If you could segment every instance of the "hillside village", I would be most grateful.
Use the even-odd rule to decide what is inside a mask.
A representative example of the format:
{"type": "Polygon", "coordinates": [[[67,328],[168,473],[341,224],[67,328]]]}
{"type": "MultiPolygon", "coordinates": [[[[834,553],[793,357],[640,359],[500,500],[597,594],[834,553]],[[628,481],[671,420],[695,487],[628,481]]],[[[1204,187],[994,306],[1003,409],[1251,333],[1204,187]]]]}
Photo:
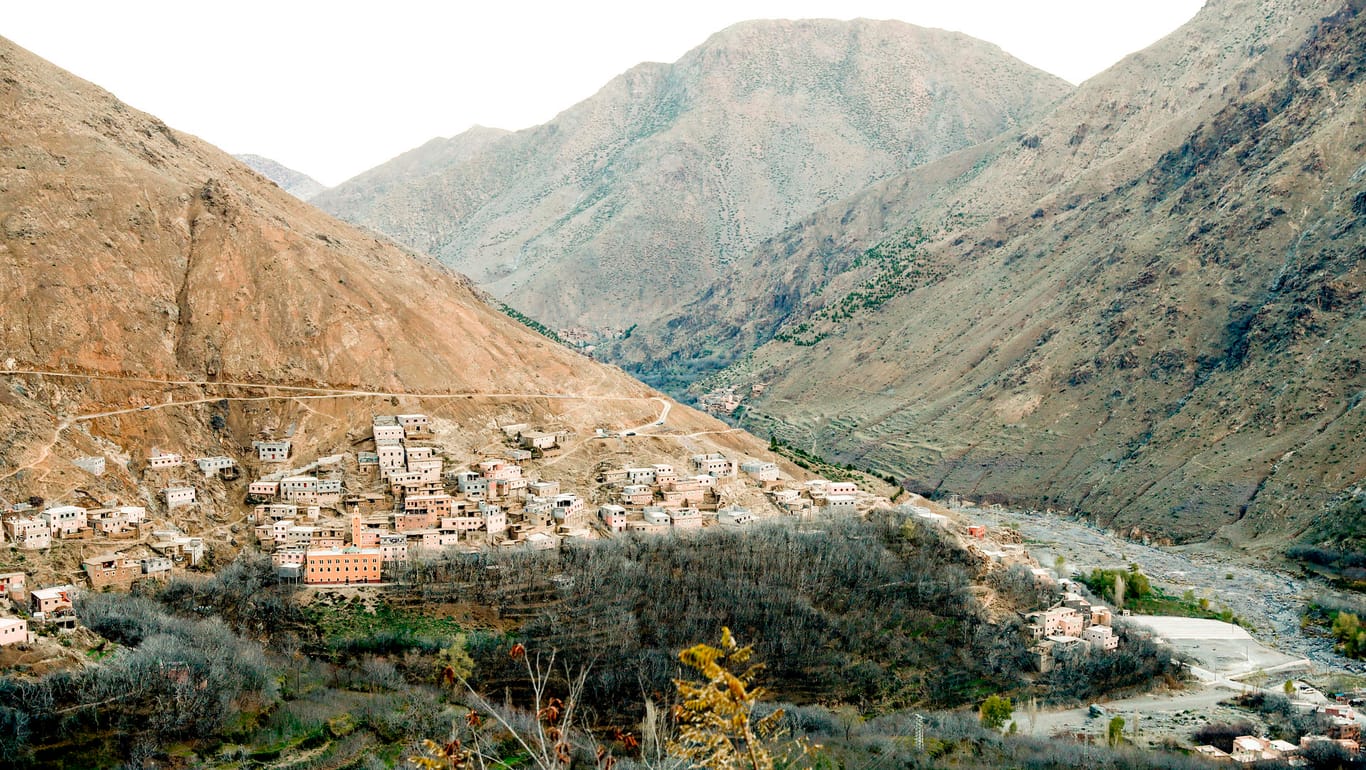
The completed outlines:
{"type": "MultiPolygon", "coordinates": [[[[426,413],[374,414],[365,432],[339,453],[301,456],[290,438],[261,437],[238,460],[225,454],[188,458],[183,454],[150,447],[140,463],[141,483],[151,499],[86,507],[64,500],[51,505],[38,498],[0,504],[1,531],[13,564],[25,564],[27,554],[79,549],[79,568],[63,572],[47,567],[0,570],[0,590],[11,602],[0,613],[0,650],[9,661],[58,660],[65,637],[82,632],[73,605],[80,591],[130,591],[139,583],[215,568],[214,551],[254,550],[269,556],[278,580],[320,589],[369,586],[376,590],[403,577],[410,562],[490,549],[550,550],[567,543],[636,536],[680,536],[709,527],[746,527],[762,519],[792,517],[815,520],[862,514],[893,504],[852,481],[794,476],[770,460],[716,451],[609,464],[599,459],[589,480],[555,464],[586,442],[618,441],[638,431],[600,429],[590,436],[523,423],[500,424],[497,443],[474,455],[453,450],[426,413]],[[223,516],[224,501],[237,518],[223,516]]],[[[1019,617],[1033,672],[1044,678],[1066,660],[1117,651],[1136,630],[1116,631],[1115,610],[1097,601],[1069,570],[1042,568],[1013,529],[974,521],[973,503],[952,497],[947,508],[913,494],[905,508],[917,523],[947,532],[977,558],[981,570],[1024,570],[1040,601],[1019,617]]],[[[1298,745],[1241,735],[1231,752],[1200,745],[1199,754],[1246,764],[1272,758],[1291,760],[1315,742],[1329,741],[1352,754],[1359,750],[1356,715],[1326,714],[1332,727],[1298,745]]],[[[94,458],[77,458],[77,466],[93,473],[103,470],[94,458]]],[[[628,443],[617,459],[641,457],[628,443]]]]}
{"type": "MultiPolygon", "coordinates": [[[[83,554],[78,571],[36,587],[22,570],[0,574],[0,588],[11,598],[15,611],[0,624],[0,645],[34,642],[36,632],[62,632],[76,627],[71,601],[78,591],[129,591],[139,582],[205,568],[211,548],[236,546],[269,554],[279,580],[314,586],[381,585],[407,561],[486,549],[553,549],[566,542],[640,535],[682,535],[707,527],[744,527],[760,519],[780,516],[821,517],[855,515],[892,504],[885,498],[864,491],[853,481],[789,477],[775,462],[714,452],[691,454],[684,465],[662,462],[601,468],[591,489],[573,489],[551,476],[552,465],[570,442],[571,432],[539,430],[525,423],[501,425],[503,451],[497,456],[455,458],[441,447],[431,419],[423,413],[375,414],[368,435],[346,452],[301,459],[288,438],[255,440],[243,466],[227,455],[192,458],[155,448],[144,457],[143,484],[158,491],[153,505],[43,505],[39,498],[4,505],[3,532],[12,554],[47,551],[58,545],[79,545],[83,554]],[[206,504],[217,490],[236,502],[243,524],[225,544],[172,525],[172,517],[206,504]]],[[[993,540],[983,525],[962,522],[918,497],[911,510],[920,522],[953,531],[986,561],[1003,568],[1023,563],[1056,602],[1025,617],[1038,672],[1048,673],[1056,656],[1117,647],[1119,640],[1110,629],[1111,611],[1081,597],[1077,583],[1038,566],[1021,545],[993,540]]],[[[603,430],[589,440],[610,438],[603,430]]]]}

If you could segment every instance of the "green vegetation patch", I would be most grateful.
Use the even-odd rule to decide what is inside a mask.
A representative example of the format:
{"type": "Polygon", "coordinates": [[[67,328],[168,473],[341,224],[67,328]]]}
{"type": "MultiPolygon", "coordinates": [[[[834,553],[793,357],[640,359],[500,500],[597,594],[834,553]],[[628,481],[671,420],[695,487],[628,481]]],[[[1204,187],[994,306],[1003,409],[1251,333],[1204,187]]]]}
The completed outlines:
{"type": "Polygon", "coordinates": [[[381,600],[369,606],[357,598],[337,604],[314,603],[302,609],[307,621],[317,633],[323,646],[336,655],[389,654],[413,650],[434,654],[462,638],[462,627],[453,619],[409,609],[396,608],[381,600]]]}

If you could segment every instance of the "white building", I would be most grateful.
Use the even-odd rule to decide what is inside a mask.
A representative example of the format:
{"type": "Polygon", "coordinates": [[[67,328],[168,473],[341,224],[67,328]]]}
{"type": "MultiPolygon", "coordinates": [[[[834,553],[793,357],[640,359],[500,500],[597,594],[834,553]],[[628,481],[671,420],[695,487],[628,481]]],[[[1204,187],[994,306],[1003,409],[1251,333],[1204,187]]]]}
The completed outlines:
{"type": "Polygon", "coordinates": [[[718,453],[702,454],[692,456],[690,461],[694,471],[713,477],[734,477],[736,473],[736,466],[733,460],[718,453]]]}
{"type": "Polygon", "coordinates": [[[756,520],[756,516],[746,508],[736,506],[732,507],[720,509],[717,514],[719,524],[733,526],[740,526],[749,524],[756,520]]]}
{"type": "Polygon", "coordinates": [[[174,508],[191,504],[196,503],[196,490],[192,487],[169,487],[162,490],[168,508],[174,508]]]}
{"type": "Polygon", "coordinates": [[[87,528],[88,524],[87,509],[69,505],[50,508],[44,511],[41,516],[48,524],[52,534],[61,537],[69,536],[87,528]]]}
{"type": "Polygon", "coordinates": [[[194,461],[206,477],[211,476],[215,473],[221,470],[234,467],[235,463],[230,457],[222,456],[199,458],[194,461]]]}
{"type": "Polygon", "coordinates": [[[252,443],[258,454],[258,459],[263,462],[282,462],[288,459],[291,448],[291,442],[287,440],[279,440],[275,441],[256,441],[252,443]]]}
{"type": "Polygon", "coordinates": [[[149,468],[156,469],[162,469],[178,467],[183,464],[183,459],[181,455],[173,453],[164,453],[156,452],[150,456],[148,462],[149,468]]]}
{"type": "Polygon", "coordinates": [[[771,462],[755,461],[747,461],[741,465],[741,470],[756,480],[761,482],[768,481],[776,481],[779,477],[779,470],[777,465],[771,462]]]}
{"type": "Polygon", "coordinates": [[[827,508],[827,512],[832,515],[841,514],[852,514],[857,512],[856,499],[854,496],[845,494],[831,494],[826,498],[827,508]]]}

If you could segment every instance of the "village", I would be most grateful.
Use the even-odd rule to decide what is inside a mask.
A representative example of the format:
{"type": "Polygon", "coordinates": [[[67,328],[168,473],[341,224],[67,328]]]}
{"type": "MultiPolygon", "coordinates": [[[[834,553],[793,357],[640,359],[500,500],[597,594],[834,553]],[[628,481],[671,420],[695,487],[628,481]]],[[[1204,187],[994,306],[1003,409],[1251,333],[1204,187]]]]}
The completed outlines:
{"type": "MultiPolygon", "coordinates": [[[[590,494],[566,487],[561,480],[526,474],[527,467],[560,456],[570,432],[542,431],[520,423],[501,426],[504,452],[459,463],[442,452],[427,414],[374,415],[368,437],[355,451],[299,460],[289,439],[254,440],[246,469],[227,455],[192,458],[153,447],[145,457],[143,484],[156,492],[153,507],[110,501],[99,507],[45,503],[39,498],[3,504],[0,540],[19,553],[48,551],[58,544],[81,546],[80,570],[53,584],[32,588],[27,572],[0,573],[0,588],[17,612],[0,619],[0,646],[34,641],[34,629],[61,631],[76,627],[72,601],[78,591],[128,591],[136,584],[202,568],[210,545],[202,534],[191,535],[171,522],[174,513],[183,521],[215,489],[242,508],[243,537],[229,542],[269,554],[279,579],[314,586],[382,584],[396,565],[453,551],[520,548],[546,550],[570,542],[637,534],[681,534],[706,527],[743,527],[763,516],[855,513],[886,501],[862,491],[851,481],[785,480],[776,463],[715,453],[693,454],[682,468],[665,463],[602,469],[590,494]],[[757,511],[751,500],[767,501],[757,511]]],[[[98,473],[97,458],[78,458],[75,464],[98,473]]]]}
{"type": "MultiPolygon", "coordinates": [[[[571,437],[568,431],[538,430],[522,422],[501,426],[502,452],[458,460],[442,450],[427,414],[375,414],[368,435],[348,452],[299,459],[288,438],[253,441],[246,469],[226,455],[193,458],[153,448],[145,457],[144,484],[158,491],[153,505],[44,505],[37,498],[3,505],[0,537],[17,552],[45,551],[58,543],[78,543],[90,552],[71,579],[35,588],[26,571],[0,573],[0,593],[10,600],[11,610],[0,610],[0,647],[34,644],[40,635],[61,635],[79,627],[72,604],[80,591],[129,591],[138,583],[202,569],[210,545],[202,534],[190,534],[170,522],[170,514],[192,511],[211,488],[220,490],[242,510],[241,546],[268,554],[278,580],[316,587],[383,586],[403,564],[448,553],[500,549],[550,550],[566,543],[627,536],[680,536],[709,527],[744,527],[764,518],[854,516],[892,503],[848,480],[794,479],[772,461],[713,452],[692,454],[682,467],[660,461],[599,469],[592,489],[573,489],[546,474],[571,437]]],[[[947,531],[991,569],[1024,566],[1047,603],[1021,617],[1034,671],[1044,676],[1070,656],[1109,652],[1123,644],[1114,627],[1115,610],[1091,599],[1070,572],[1041,567],[1010,532],[963,518],[961,500],[945,508],[913,495],[907,509],[917,522],[947,531]]],[[[1321,705],[1333,725],[1324,735],[1306,736],[1302,746],[1241,735],[1230,753],[1209,745],[1195,748],[1202,756],[1246,764],[1267,759],[1291,760],[1314,741],[1331,741],[1355,755],[1360,735],[1358,716],[1343,704],[1321,705]]],[[[594,439],[611,438],[600,429],[594,439]]]]}

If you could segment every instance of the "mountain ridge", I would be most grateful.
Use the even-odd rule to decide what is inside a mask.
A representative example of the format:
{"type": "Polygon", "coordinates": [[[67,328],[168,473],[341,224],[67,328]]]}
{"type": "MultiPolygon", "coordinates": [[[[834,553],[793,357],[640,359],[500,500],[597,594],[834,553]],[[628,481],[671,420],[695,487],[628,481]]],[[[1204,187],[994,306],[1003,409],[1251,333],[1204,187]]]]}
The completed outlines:
{"type": "MultiPolygon", "coordinates": [[[[225,455],[254,468],[253,440],[289,437],[301,457],[329,455],[367,433],[370,416],[403,408],[429,412],[444,423],[459,454],[476,455],[509,423],[531,423],[575,432],[653,424],[665,410],[670,429],[692,434],[689,439],[639,437],[641,452],[677,452],[684,441],[701,448],[767,456],[762,442],[667,399],[617,370],[554,343],[484,303],[466,279],[435,261],[358,230],[295,198],[223,152],[124,103],[0,37],[0,189],[5,190],[0,229],[0,305],[19,311],[0,314],[0,428],[8,438],[0,450],[0,497],[140,501],[169,518],[154,491],[172,479],[148,471],[144,457],[157,447],[196,456],[225,455]],[[81,457],[107,458],[107,471],[97,474],[75,463],[81,457]]],[[[195,531],[216,526],[224,546],[231,539],[220,516],[236,511],[241,503],[205,487],[203,504],[176,522],[195,531]]],[[[580,450],[589,472],[597,454],[618,450],[605,444],[580,450]]]]}
{"type": "Polygon", "coordinates": [[[314,202],[329,211],[389,234],[462,269],[504,301],[551,325],[622,329],[663,312],[658,289],[679,300],[756,241],[824,201],[832,201],[892,171],[973,143],[1025,118],[1071,88],[1060,80],[1013,60],[996,47],[959,35],[893,22],[807,21],[746,22],[719,32],[672,64],[644,63],[631,68],[546,124],[495,138],[479,152],[441,167],[380,166],[321,195],[314,202]]]}
{"type": "Polygon", "coordinates": [[[233,154],[234,158],[244,163],[275,183],[287,192],[306,202],[327,187],[306,174],[290,168],[270,158],[253,154],[233,154]]]}
{"type": "Polygon", "coordinates": [[[1359,404],[1364,384],[1352,351],[1363,331],[1342,301],[1361,291],[1354,199],[1361,175],[1335,146],[1352,147],[1359,128],[1343,117],[1361,97],[1351,62],[1362,52],[1356,4],[1266,1],[1209,3],[1185,28],[1088,82],[1030,127],[900,175],[820,212],[766,244],[671,327],[644,327],[620,347],[637,372],[672,366],[681,383],[728,365],[702,387],[762,388],[746,402],[743,425],[902,477],[913,489],[1087,512],[1109,525],[1161,537],[1282,543],[1308,530],[1317,512],[1339,509],[1363,477],[1359,404]],[[1263,290],[1282,283],[1313,288],[1291,302],[1263,290]],[[1231,394],[1269,388],[1269,404],[1239,404],[1231,394]],[[691,347],[669,344],[692,335],[691,347]],[[740,350],[729,361],[715,351],[740,350]]]}

